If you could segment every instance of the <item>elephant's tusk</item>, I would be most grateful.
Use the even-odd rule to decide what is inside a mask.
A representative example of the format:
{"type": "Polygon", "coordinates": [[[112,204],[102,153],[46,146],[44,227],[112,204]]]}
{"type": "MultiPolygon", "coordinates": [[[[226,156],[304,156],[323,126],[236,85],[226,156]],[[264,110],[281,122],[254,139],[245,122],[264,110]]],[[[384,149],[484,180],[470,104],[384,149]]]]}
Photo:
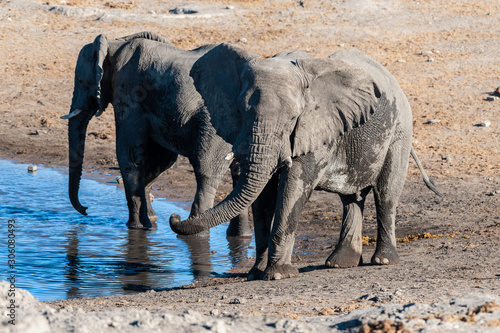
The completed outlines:
{"type": "Polygon", "coordinates": [[[232,160],[234,157],[234,152],[231,152],[227,154],[224,158],[224,159],[228,161],[228,160],[232,160]]]}
{"type": "Polygon", "coordinates": [[[97,117],[101,116],[103,114],[104,110],[97,110],[96,114],[94,115],[97,117]]]}
{"type": "Polygon", "coordinates": [[[79,109],[76,109],[72,111],[68,114],[60,117],[62,119],[70,119],[75,117],[80,114],[83,110],[79,109]]]}

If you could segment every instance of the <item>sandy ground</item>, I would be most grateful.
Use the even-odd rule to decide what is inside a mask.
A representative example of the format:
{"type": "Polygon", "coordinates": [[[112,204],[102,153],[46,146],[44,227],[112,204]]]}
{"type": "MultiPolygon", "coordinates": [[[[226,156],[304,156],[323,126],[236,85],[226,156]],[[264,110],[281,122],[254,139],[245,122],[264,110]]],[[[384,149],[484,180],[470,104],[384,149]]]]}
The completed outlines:
{"type": "MultiPolygon", "coordinates": [[[[64,167],[67,163],[67,122],[58,118],[68,112],[73,88],[73,71],[79,49],[102,33],[115,38],[146,30],[157,32],[179,47],[194,48],[207,43],[231,42],[264,56],[297,49],[305,50],[316,57],[324,57],[343,48],[359,48],[382,63],[398,79],[412,106],[414,117],[414,145],[427,171],[436,181],[445,196],[440,199],[424,187],[415,164],[411,161],[406,186],[399,206],[396,231],[402,264],[382,267],[367,265],[349,269],[325,269],[323,264],[338,239],[341,214],[340,201],[335,195],[316,192],[304,209],[298,231],[293,259],[302,274],[297,278],[280,281],[244,281],[249,267],[237,267],[231,276],[173,290],[104,298],[63,300],[45,303],[63,313],[69,306],[83,313],[100,313],[133,309],[179,313],[190,310],[201,318],[262,318],[249,321],[264,329],[290,331],[317,316],[336,317],[354,310],[389,304],[442,304],[453,304],[452,299],[473,293],[479,300],[469,302],[470,308],[500,295],[500,115],[496,89],[500,86],[499,41],[500,1],[433,0],[265,1],[258,0],[185,2],[181,1],[125,1],[77,0],[57,1],[1,0],[0,5],[0,157],[28,163],[64,167]],[[275,319],[270,325],[262,316],[275,319]]],[[[113,112],[110,107],[101,117],[92,121],[87,132],[85,169],[117,174],[113,112]]],[[[194,179],[190,166],[183,157],[158,181],[154,195],[188,202],[194,195],[194,179]]],[[[367,236],[363,256],[367,263],[374,250],[373,239],[376,235],[374,203],[371,198],[367,205],[363,234],[367,236]]],[[[391,317],[417,332],[430,327],[432,319],[422,319],[420,324],[412,324],[407,317],[391,317]]],[[[221,199],[231,190],[227,176],[219,191],[221,199]]],[[[482,331],[495,325],[471,321],[475,331],[482,331]]],[[[365,321],[345,330],[357,330],[369,320],[365,321]]],[[[443,325],[451,321],[432,317],[443,325]]],[[[465,325],[466,320],[460,319],[453,324],[465,325]]]]}

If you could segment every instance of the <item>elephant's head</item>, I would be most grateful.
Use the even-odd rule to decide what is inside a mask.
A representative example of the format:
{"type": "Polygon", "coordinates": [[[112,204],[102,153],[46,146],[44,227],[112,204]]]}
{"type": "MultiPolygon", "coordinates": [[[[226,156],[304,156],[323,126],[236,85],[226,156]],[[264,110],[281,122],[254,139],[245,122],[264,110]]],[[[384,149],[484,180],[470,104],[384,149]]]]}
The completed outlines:
{"type": "Polygon", "coordinates": [[[80,52],[77,62],[75,72],[74,88],[71,107],[69,114],[61,117],[63,119],[69,119],[68,129],[69,141],[69,194],[72,205],[81,214],[86,215],[86,208],[80,204],[78,196],[79,187],[82,171],[83,160],[86,131],[89,121],[94,115],[98,116],[102,113],[109,103],[112,95],[110,91],[110,86],[105,69],[105,63],[108,52],[108,43],[107,38],[103,35],[99,35],[92,44],[85,45],[80,52]]]}
{"type": "Polygon", "coordinates": [[[241,168],[239,181],[227,198],[213,208],[196,217],[182,221],[174,214],[170,219],[170,225],[175,232],[181,234],[194,234],[229,220],[251,204],[258,196],[274,172],[283,165],[290,165],[294,157],[313,151],[323,145],[328,145],[348,130],[362,124],[373,112],[372,106],[375,99],[380,95],[377,86],[366,72],[344,61],[329,59],[309,59],[305,57],[298,59],[291,59],[285,56],[258,60],[251,54],[234,46],[222,44],[209,52],[196,63],[191,72],[198,90],[204,99],[207,108],[236,108],[242,115],[242,129],[233,147],[234,156],[239,159],[241,168]],[[227,70],[218,70],[223,67],[227,70]]]}

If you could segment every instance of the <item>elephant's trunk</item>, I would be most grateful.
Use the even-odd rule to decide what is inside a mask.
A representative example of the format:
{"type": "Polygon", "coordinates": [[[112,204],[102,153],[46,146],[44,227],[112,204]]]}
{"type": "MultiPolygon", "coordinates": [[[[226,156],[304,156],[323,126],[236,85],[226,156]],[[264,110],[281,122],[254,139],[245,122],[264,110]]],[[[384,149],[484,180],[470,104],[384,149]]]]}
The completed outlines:
{"type": "Polygon", "coordinates": [[[87,207],[82,206],[80,203],[78,194],[79,190],[82,171],[86,131],[89,122],[92,116],[85,112],[81,112],[78,115],[70,119],[68,124],[69,148],[69,194],[70,200],[74,208],[83,215],[87,215],[86,211],[87,207]]]}
{"type": "Polygon", "coordinates": [[[173,231],[182,235],[189,235],[198,233],[207,230],[233,218],[240,214],[242,210],[250,206],[260,194],[275,170],[278,163],[278,152],[276,141],[271,139],[269,135],[262,135],[254,134],[253,142],[249,145],[241,160],[241,171],[239,179],[233,190],[223,201],[213,208],[197,216],[190,218],[185,221],[181,221],[179,216],[173,214],[170,219],[170,225],[173,231]]]}

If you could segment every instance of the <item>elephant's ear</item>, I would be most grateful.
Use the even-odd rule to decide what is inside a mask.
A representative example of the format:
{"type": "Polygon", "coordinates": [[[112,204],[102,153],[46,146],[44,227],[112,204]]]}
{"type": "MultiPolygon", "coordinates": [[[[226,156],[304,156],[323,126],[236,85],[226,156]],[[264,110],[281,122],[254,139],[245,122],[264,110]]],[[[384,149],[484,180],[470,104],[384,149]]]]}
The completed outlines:
{"type": "Polygon", "coordinates": [[[308,87],[304,88],[305,100],[305,107],[298,119],[291,137],[292,155],[297,156],[313,151],[338,139],[348,131],[361,125],[367,121],[374,112],[373,105],[380,95],[380,91],[370,75],[360,68],[339,60],[325,59],[304,59],[296,61],[296,66],[303,71],[308,79],[308,87]]]}
{"type": "Polygon", "coordinates": [[[96,97],[99,104],[99,110],[102,112],[108,105],[110,101],[104,93],[103,95],[101,83],[104,75],[104,62],[108,54],[108,41],[105,35],[101,35],[97,36],[93,43],[96,59],[94,71],[94,78],[96,85],[96,97]]]}
{"type": "Polygon", "coordinates": [[[200,58],[193,66],[190,74],[194,81],[195,87],[204,100],[206,106],[211,114],[213,114],[212,110],[216,111],[215,113],[224,114],[224,112],[216,112],[219,110],[230,110],[235,111],[237,108],[237,99],[241,89],[240,75],[248,62],[260,58],[260,56],[233,45],[224,43],[215,47],[200,58]]]}

